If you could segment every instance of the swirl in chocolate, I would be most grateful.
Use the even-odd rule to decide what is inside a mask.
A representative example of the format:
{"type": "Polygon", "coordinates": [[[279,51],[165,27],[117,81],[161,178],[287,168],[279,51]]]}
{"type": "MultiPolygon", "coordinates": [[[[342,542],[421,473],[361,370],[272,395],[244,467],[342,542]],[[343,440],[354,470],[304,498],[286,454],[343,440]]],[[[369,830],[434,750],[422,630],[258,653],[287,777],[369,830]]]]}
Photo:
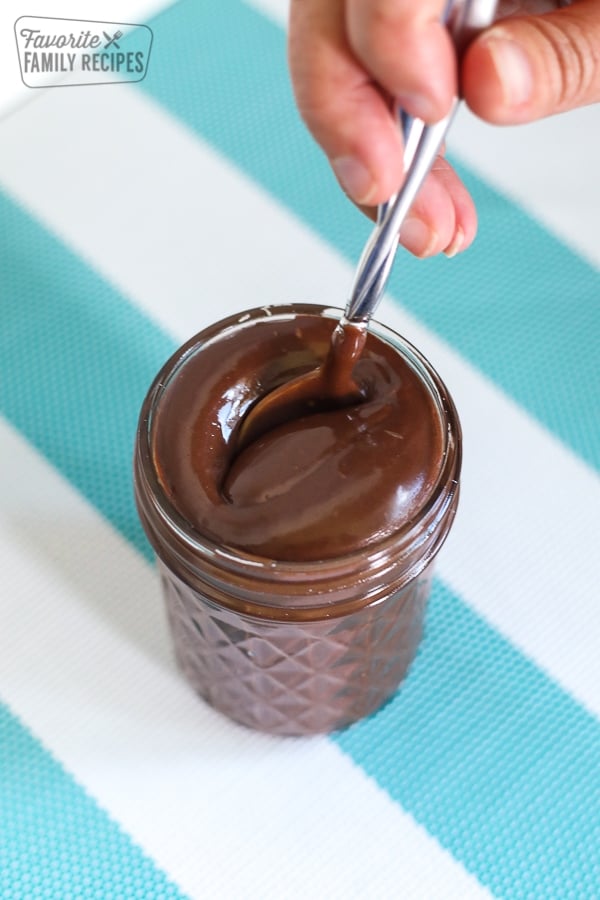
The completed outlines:
{"type": "Polygon", "coordinates": [[[439,414],[419,377],[393,346],[370,332],[352,373],[365,398],[350,405],[326,404],[267,430],[236,455],[236,433],[247,410],[262,396],[287,381],[318,366],[326,358],[336,319],[299,313],[251,321],[222,333],[188,358],[166,388],[156,415],[153,452],[162,487],[173,505],[201,536],[219,544],[275,560],[308,561],[337,557],[374,544],[414,519],[429,497],[440,473],[442,438],[439,414]]]}

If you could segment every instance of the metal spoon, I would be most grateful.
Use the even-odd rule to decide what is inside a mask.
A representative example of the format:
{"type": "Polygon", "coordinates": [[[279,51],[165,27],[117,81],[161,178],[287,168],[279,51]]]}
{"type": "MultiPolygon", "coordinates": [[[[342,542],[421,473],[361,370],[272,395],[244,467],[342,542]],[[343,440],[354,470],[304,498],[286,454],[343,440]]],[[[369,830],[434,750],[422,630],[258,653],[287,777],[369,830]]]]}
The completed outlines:
{"type": "MultiPolygon", "coordinates": [[[[306,413],[345,405],[362,400],[362,391],[351,374],[366,342],[368,323],[383,294],[398,246],[398,233],[441,147],[459,104],[459,98],[455,97],[449,112],[441,121],[429,126],[398,111],[405,144],[404,162],[407,172],[405,181],[397,194],[378,209],[377,223],[364,249],[358,264],[350,296],[343,315],[333,333],[330,348],[324,361],[319,367],[280,386],[261,398],[249,411],[241,423],[237,438],[237,452],[272,428],[306,413]]],[[[459,58],[468,44],[478,32],[493,23],[497,0],[449,0],[443,17],[451,33],[459,58]]]]}

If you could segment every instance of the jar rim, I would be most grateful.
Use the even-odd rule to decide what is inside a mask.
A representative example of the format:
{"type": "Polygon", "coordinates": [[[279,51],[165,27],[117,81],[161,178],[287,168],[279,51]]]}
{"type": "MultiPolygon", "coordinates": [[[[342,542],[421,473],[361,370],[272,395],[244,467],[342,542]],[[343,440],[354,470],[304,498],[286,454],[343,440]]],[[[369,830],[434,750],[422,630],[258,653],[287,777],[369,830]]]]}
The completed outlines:
{"type": "Polygon", "coordinates": [[[171,380],[190,354],[216,339],[220,340],[234,329],[249,327],[256,321],[302,315],[323,316],[337,320],[343,311],[335,307],[309,303],[294,303],[259,307],[237,313],[212,324],[192,337],[175,351],[158,372],[144,399],[139,420],[136,456],[136,473],[143,477],[145,488],[153,496],[153,510],[182,547],[214,563],[244,574],[246,578],[270,579],[293,584],[300,579],[304,584],[327,579],[342,573],[349,574],[364,571],[365,565],[378,570],[385,566],[391,551],[395,554],[405,545],[413,549],[418,533],[440,504],[441,496],[453,481],[457,490],[461,464],[460,425],[456,409],[446,386],[425,356],[403,337],[384,324],[373,320],[369,324],[369,329],[397,350],[422,379],[435,403],[440,419],[443,440],[442,463],[435,482],[430,492],[411,520],[392,533],[366,546],[329,559],[294,561],[273,559],[236,548],[218,544],[195,529],[171,502],[163,490],[153,457],[153,423],[162,397],[171,380]]]}

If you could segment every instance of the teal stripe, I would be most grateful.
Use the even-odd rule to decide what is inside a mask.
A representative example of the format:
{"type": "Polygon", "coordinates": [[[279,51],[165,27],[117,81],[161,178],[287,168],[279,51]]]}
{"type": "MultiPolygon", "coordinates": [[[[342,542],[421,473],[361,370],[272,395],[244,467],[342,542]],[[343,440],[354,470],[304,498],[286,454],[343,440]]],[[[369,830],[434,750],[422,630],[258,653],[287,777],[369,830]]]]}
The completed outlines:
{"type": "MultiPolygon", "coordinates": [[[[600,355],[598,351],[600,328],[600,277],[594,270],[486,184],[461,169],[480,209],[481,229],[476,245],[462,259],[417,261],[404,254],[397,260],[390,293],[500,386],[593,467],[600,467],[600,355]]],[[[155,49],[149,75],[140,86],[267,189],[350,260],[356,260],[369,226],[341,195],[323,159],[301,126],[289,90],[283,37],[280,29],[237,0],[203,3],[183,0],[154,19],[155,49]]],[[[341,306],[348,286],[340,285],[340,295],[330,300],[341,306]]],[[[265,263],[268,267],[269,239],[265,234],[265,263]]],[[[248,298],[250,306],[261,298],[248,298]]]]}
{"type": "Polygon", "coordinates": [[[83,900],[146,900],[175,900],[183,896],[139,849],[13,715],[0,703],[0,896],[5,900],[67,900],[74,897],[83,900]]]}
{"type": "MultiPolygon", "coordinates": [[[[489,888],[506,898],[594,897],[593,867],[598,857],[592,829],[597,822],[600,724],[467,607],[438,584],[431,606],[427,638],[417,664],[397,698],[376,716],[333,739],[392,796],[407,809],[489,888]]],[[[4,326],[0,334],[0,409],[138,549],[146,546],[131,501],[131,454],[138,408],[142,394],[173,345],[160,330],[5,197],[0,194],[0,301],[4,326]]],[[[4,822],[5,831],[22,835],[15,807],[4,822]]],[[[66,811],[72,801],[64,795],[66,811]]],[[[0,795],[8,789],[2,781],[0,795]]]]}
{"type": "Polygon", "coordinates": [[[539,900],[555,898],[591,898],[600,896],[600,725],[555,684],[440,583],[436,583],[429,611],[426,644],[401,692],[379,714],[335,736],[334,740],[466,866],[499,897],[539,900]]]}
{"type": "Polygon", "coordinates": [[[135,424],[145,393],[156,372],[156,362],[169,357],[173,342],[74,256],[66,253],[53,237],[40,228],[33,227],[30,219],[5,199],[0,198],[2,234],[0,245],[0,304],[2,327],[0,334],[0,402],[2,411],[49,460],[82,492],[111,523],[150,558],[151,554],[138,522],[133,500],[129,467],[123,463],[133,448],[135,424]]]}

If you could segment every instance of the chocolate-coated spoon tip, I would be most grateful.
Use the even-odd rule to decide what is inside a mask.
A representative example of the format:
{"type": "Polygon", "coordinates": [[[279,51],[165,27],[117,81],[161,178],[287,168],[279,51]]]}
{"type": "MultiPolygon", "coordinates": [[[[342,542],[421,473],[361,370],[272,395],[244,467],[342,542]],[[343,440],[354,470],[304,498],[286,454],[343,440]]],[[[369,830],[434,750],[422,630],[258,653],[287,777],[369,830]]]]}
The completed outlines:
{"type": "Polygon", "coordinates": [[[329,348],[326,357],[318,367],[285,383],[264,396],[249,410],[240,425],[236,441],[236,455],[266,432],[284,423],[311,413],[359,402],[364,398],[364,392],[353,377],[353,369],[362,352],[367,336],[366,323],[351,323],[343,318],[333,331],[329,348]]]}

